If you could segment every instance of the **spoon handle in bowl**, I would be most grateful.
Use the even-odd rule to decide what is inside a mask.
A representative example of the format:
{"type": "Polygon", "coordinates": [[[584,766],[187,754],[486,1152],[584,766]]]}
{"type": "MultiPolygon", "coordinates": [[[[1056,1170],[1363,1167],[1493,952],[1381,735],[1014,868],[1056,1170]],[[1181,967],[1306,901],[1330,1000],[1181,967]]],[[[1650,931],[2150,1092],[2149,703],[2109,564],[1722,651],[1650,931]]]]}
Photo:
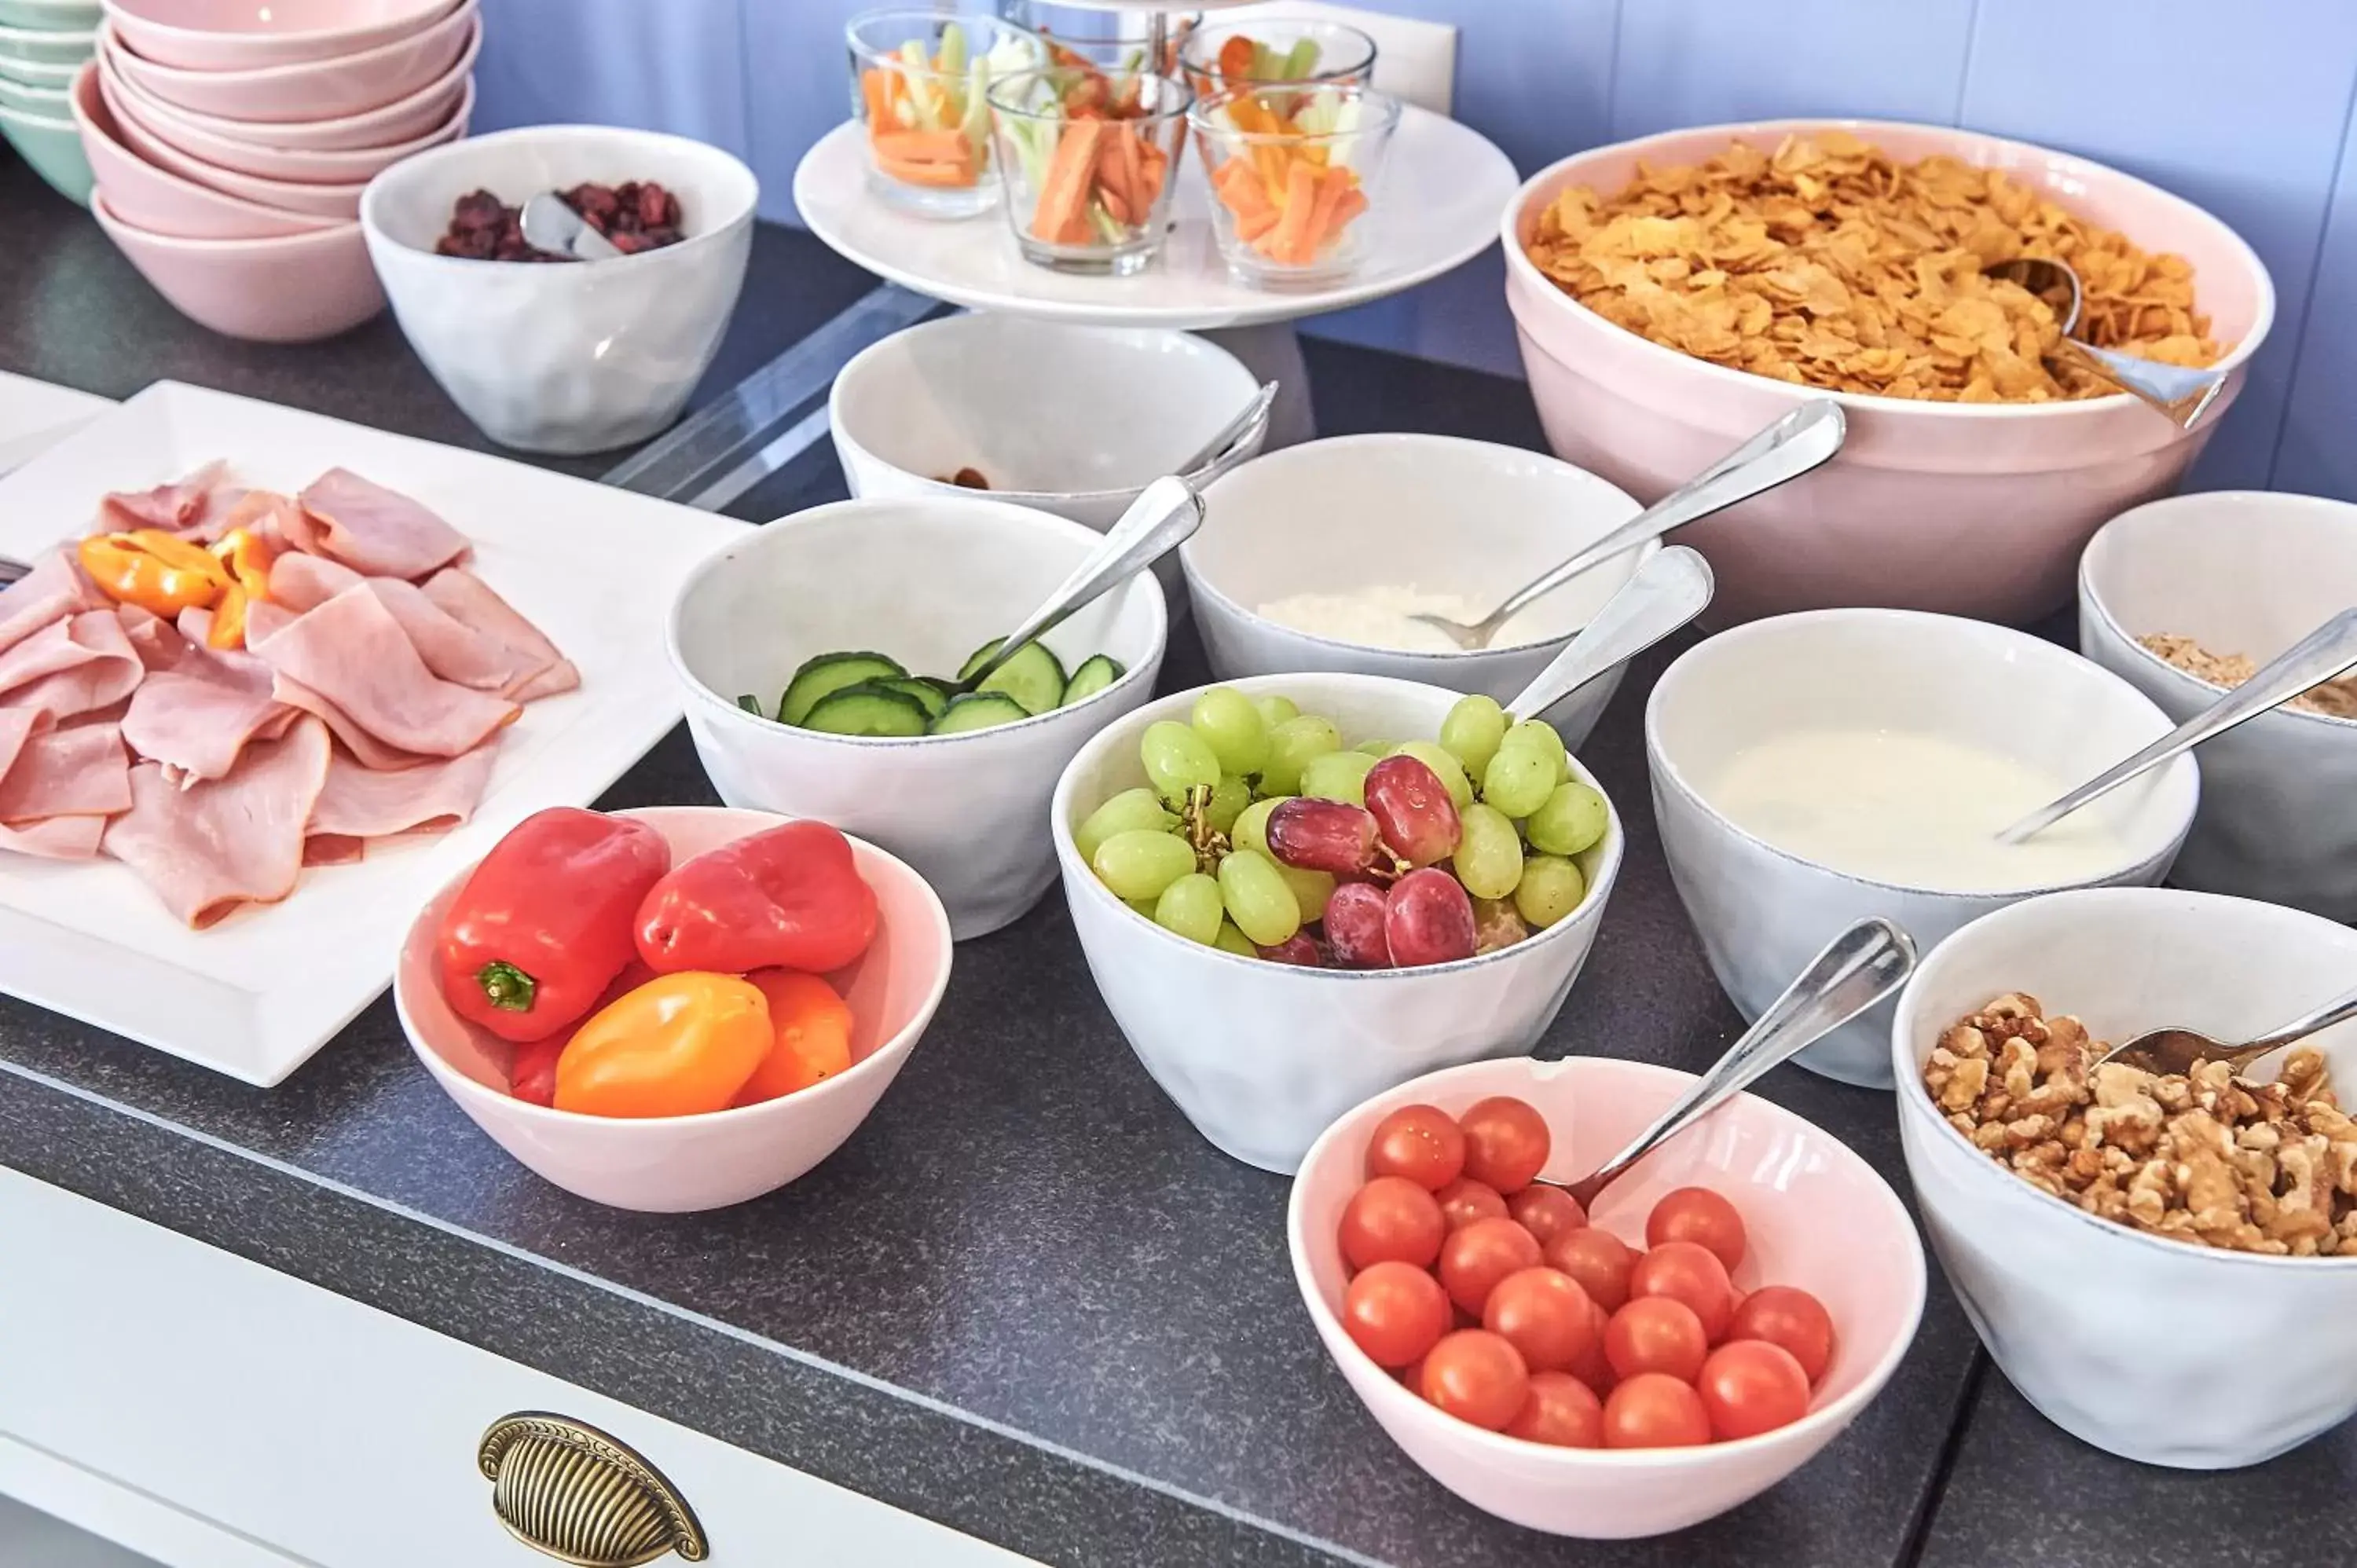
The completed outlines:
{"type": "Polygon", "coordinates": [[[1878,917],[1852,925],[1829,943],[1730,1048],[1684,1094],[1617,1155],[1570,1190],[1586,1206],[1609,1182],[1661,1144],[1708,1114],[1774,1067],[1869,1008],[1897,989],[1913,970],[1916,957],[1913,940],[1901,928],[1878,917]]]}
{"type": "Polygon", "coordinates": [[[1709,604],[1715,579],[1706,562],[1696,551],[1672,545],[1646,561],[1551,662],[1507,705],[1511,719],[1533,717],[1574,691],[1634,656],[1694,618],[1709,604]]]}
{"type": "Polygon", "coordinates": [[[2357,665],[2357,607],[2342,611],[2178,728],[2042,809],[2003,830],[1996,836],[2000,843],[2018,843],[2141,774],[2357,665]]]}
{"type": "Polygon", "coordinates": [[[2300,1041],[2357,1015],[2357,991],[2349,992],[2266,1035],[2255,1039],[2232,1055],[2238,1070],[2268,1053],[2300,1041]]]}

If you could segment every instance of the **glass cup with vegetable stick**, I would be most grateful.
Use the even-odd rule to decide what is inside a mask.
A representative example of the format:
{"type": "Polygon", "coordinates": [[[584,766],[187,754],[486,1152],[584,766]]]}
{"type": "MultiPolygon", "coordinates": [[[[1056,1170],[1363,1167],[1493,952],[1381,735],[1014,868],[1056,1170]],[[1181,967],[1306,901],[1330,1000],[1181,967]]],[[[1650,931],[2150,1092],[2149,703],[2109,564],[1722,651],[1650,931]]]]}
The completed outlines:
{"type": "Polygon", "coordinates": [[[1000,194],[985,96],[992,81],[1039,68],[1047,59],[1047,47],[1038,37],[980,8],[952,8],[882,11],[860,16],[846,25],[854,113],[865,131],[872,189],[894,206],[925,216],[946,219],[970,218],[996,205],[1000,194]]]}
{"type": "Polygon", "coordinates": [[[1269,288],[1327,285],[1352,272],[1367,254],[1378,217],[1383,166],[1400,116],[1398,102],[1359,83],[1301,83],[1234,89],[1197,101],[1189,115],[1215,199],[1211,208],[1216,242],[1231,273],[1247,285],[1269,288]]]}
{"type": "Polygon", "coordinates": [[[1152,69],[1167,74],[1178,73],[1178,50],[1186,37],[1202,23],[1201,14],[1175,8],[1159,11],[1086,3],[1071,4],[1052,0],[1005,0],[1000,12],[1015,24],[1029,28],[1052,44],[1061,44],[1089,54],[1106,49],[1150,48],[1158,38],[1161,52],[1152,69]]]}
{"type": "Polygon", "coordinates": [[[1333,22],[1279,17],[1197,27],[1185,36],[1178,51],[1179,73],[1201,98],[1242,87],[1303,82],[1364,83],[1372,81],[1377,49],[1376,41],[1357,28],[1333,22]]]}
{"type": "Polygon", "coordinates": [[[1055,64],[995,83],[988,93],[1006,188],[1006,212],[1023,255],[1036,264],[1060,271],[1128,275],[1146,267],[1164,242],[1191,91],[1177,78],[1146,70],[1143,50],[1106,62],[1051,41],[1055,64]]]}

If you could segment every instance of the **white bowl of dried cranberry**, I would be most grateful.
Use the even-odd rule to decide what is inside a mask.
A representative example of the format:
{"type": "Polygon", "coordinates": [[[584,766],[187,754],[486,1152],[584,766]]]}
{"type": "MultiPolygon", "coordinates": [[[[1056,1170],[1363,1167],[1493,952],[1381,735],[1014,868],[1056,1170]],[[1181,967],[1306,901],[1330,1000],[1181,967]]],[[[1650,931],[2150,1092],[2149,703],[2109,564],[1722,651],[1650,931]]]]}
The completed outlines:
{"type": "MultiPolygon", "coordinates": [[[[2357,1241],[2339,1256],[2266,1255],[2177,1239],[2092,1212],[2047,1191],[1979,1147],[1950,1115],[2032,1160],[2069,1158],[2066,1133],[2093,1153],[2098,1174],[2061,1164],[2058,1185],[2075,1194],[2103,1178],[2104,1150],[2142,1144],[2136,1121],[2175,1136],[2168,1119],[2136,1103],[2143,1085],[2091,1083],[2121,1107],[2105,1112],[2119,1133],[2070,1133],[2072,1090],[2040,1095],[2072,1036],[2047,1031],[2045,1066],[2033,1066],[2025,1112],[1971,1096],[1972,1081],[1938,1064],[1954,1112],[1943,1112],[1926,1087],[1925,1065],[1943,1046],[1962,1063],[1986,1055],[1964,1036],[1949,1035],[2000,997],[2032,998],[2044,1019],[2080,1019],[2092,1042],[2115,1044],[2152,1026],[2181,1026],[2232,1042],[2263,1033],[2346,991],[2357,969],[2357,930],[2278,906],[2176,889],[2100,888],[2050,895],[2010,906],[1959,929],[1926,958],[1901,993],[1890,1043],[1904,1154],[1925,1230],[1991,1357],[2025,1397],[2056,1424],[2094,1446],[2147,1464],[2209,1470],[2257,1464],[2320,1434],[2357,1412],[2357,1241]],[[2034,1115],[2058,1115],[2052,1140],[2034,1115]]],[[[2137,1199],[2155,1225],[2190,1223],[2190,1194],[2178,1184],[2197,1173],[2147,1168],[2162,1146],[2131,1156],[2113,1186],[2132,1188],[2141,1176],[2151,1196],[2137,1199]]],[[[2356,1233],[2346,1178],[2357,1133],[2328,1114],[2340,1136],[2317,1138],[2317,1178],[2301,1189],[2356,1233]]],[[[2357,1081],[2357,1023],[2319,1033],[2312,1041],[2341,1082],[2357,1081]]],[[[2241,1211],[2251,1190],[2235,1172],[2219,1166],[2221,1203],[2241,1211]]],[[[2295,1202],[2276,1203],[2277,1236],[2298,1237],[2295,1202]]],[[[2000,1051],[2017,1024],[1991,1021],[1980,1032],[2000,1051]]],[[[2236,1155],[2260,1176],[2293,1162],[2236,1155]]],[[[2253,1079],[2273,1080],[2282,1058],[2255,1069],[2253,1079]]]]}
{"type": "MultiPolygon", "coordinates": [[[[1203,688],[1149,703],[1109,725],[1079,751],[1060,779],[1051,805],[1051,832],[1076,931],[1100,992],[1141,1063],[1206,1138],[1235,1159],[1287,1175],[1331,1120],[1369,1096],[1442,1066],[1531,1052],[1562,1005],[1592,946],[1623,854],[1622,825],[1606,798],[1603,835],[1571,858],[1579,870],[1578,900],[1569,912],[1509,945],[1463,959],[1404,968],[1304,967],[1205,945],[1168,929],[1114,894],[1080,850],[1075,831],[1114,796],[1147,785],[1139,743],[1149,727],[1164,720],[1186,724],[1203,688]]],[[[1386,677],[1329,672],[1263,676],[1225,683],[1251,699],[1280,697],[1338,725],[1345,746],[1371,739],[1432,742],[1460,693],[1386,677]]],[[[1568,777],[1603,794],[1593,776],[1571,757],[1568,777]]]]}
{"type": "Polygon", "coordinates": [[[372,177],[361,198],[361,220],[370,254],[405,335],[443,389],[493,441],[530,451],[579,455],[636,444],[674,421],[717,350],[737,302],[749,256],[759,182],[739,158],[689,138],[614,127],[544,124],[475,137],[407,158],[372,177]],[[482,190],[518,209],[533,195],[591,185],[613,189],[632,184],[658,186],[677,202],[679,240],[634,253],[584,263],[484,260],[436,253],[461,199],[482,190]]]}

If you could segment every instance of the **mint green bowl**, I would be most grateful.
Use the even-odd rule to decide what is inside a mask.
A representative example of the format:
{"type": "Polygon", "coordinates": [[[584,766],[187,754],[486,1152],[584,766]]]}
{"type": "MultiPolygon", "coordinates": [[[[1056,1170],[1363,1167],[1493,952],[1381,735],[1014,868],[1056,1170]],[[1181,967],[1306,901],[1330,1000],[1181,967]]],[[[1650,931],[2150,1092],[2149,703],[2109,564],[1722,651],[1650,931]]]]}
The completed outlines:
{"type": "Polygon", "coordinates": [[[0,27],[45,31],[91,31],[97,27],[102,16],[99,0],[0,0],[0,27]]]}
{"type": "Polygon", "coordinates": [[[0,107],[0,136],[15,146],[29,166],[57,190],[80,205],[88,206],[93,177],[75,124],[70,119],[50,119],[0,107]]]}
{"type": "Polygon", "coordinates": [[[78,65],[95,52],[95,32],[89,30],[47,31],[0,26],[0,60],[59,65],[78,65]]]}

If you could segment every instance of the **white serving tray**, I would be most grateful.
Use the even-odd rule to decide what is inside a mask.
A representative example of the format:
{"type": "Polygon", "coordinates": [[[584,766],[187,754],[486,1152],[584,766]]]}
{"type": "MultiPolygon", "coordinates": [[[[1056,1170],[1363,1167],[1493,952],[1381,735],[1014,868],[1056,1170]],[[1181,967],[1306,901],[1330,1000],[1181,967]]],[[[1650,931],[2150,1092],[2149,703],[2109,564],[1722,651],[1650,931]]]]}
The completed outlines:
{"type": "Polygon", "coordinates": [[[274,1086],[310,1057],[385,987],[410,920],[434,890],[527,814],[552,804],[587,804],[678,722],[681,710],[663,650],[662,623],[673,589],[694,562],[738,535],[744,523],[511,462],[188,385],[161,381],[81,428],[0,482],[0,553],[21,559],[85,531],[102,493],[169,482],[218,457],[240,482],[289,491],[340,464],[433,507],[475,542],[473,570],[553,639],[582,672],[579,690],[529,705],[503,738],[491,782],[472,822],[451,833],[373,843],[360,865],[309,868],[285,902],[242,909],[207,931],[189,930],[120,862],[54,863],[0,854],[0,990],[258,1085],[274,1086]]]}
{"type": "Polygon", "coordinates": [[[958,222],[929,220],[899,211],[871,192],[859,123],[849,121],[821,139],[797,167],[792,192],[799,213],[810,231],[849,260],[893,282],[956,305],[1091,325],[1203,329],[1285,321],[1369,302],[1415,286],[1469,261],[1497,240],[1503,212],[1521,184],[1509,158],[1479,133],[1428,111],[1405,103],[1376,196],[1374,252],[1351,276],[1317,287],[1264,291],[1234,280],[1219,256],[1209,211],[1210,195],[1190,146],[1173,204],[1176,225],[1156,263],[1128,279],[1062,274],[1024,261],[1003,212],[995,209],[958,222]]]}
{"type": "Polygon", "coordinates": [[[0,475],[5,474],[115,405],[110,399],[0,371],[0,475]]]}

